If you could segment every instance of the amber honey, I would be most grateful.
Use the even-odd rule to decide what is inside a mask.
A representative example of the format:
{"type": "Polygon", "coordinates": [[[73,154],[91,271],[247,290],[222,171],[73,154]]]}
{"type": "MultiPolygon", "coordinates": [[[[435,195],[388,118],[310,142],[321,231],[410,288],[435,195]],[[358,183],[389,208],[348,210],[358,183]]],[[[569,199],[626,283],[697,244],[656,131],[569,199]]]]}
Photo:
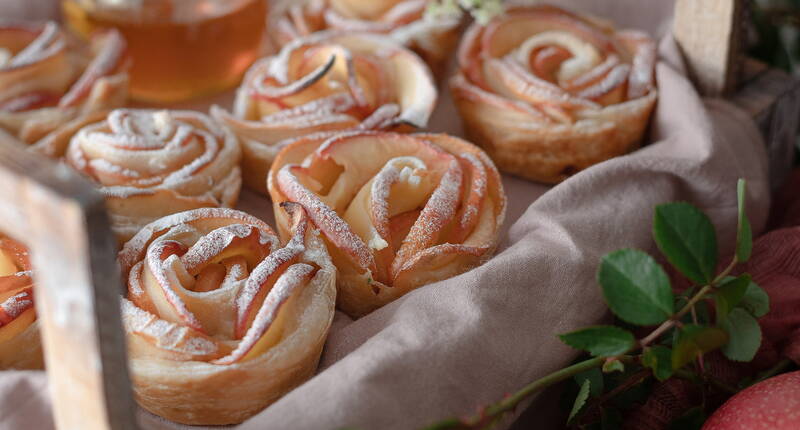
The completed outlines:
{"type": "Polygon", "coordinates": [[[266,21],[267,5],[265,0],[62,0],[65,19],[73,29],[85,35],[98,28],[116,27],[126,38],[130,55],[133,61],[131,71],[131,96],[136,100],[159,103],[181,101],[213,94],[236,85],[247,68],[261,53],[266,21]]]}

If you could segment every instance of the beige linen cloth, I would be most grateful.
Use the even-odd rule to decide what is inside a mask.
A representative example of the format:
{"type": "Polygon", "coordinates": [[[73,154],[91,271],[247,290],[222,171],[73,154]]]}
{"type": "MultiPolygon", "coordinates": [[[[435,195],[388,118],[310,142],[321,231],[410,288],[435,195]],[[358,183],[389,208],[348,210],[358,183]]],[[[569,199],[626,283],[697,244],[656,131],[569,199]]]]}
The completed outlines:
{"type": "MultiPolygon", "coordinates": [[[[362,429],[407,429],[420,427],[442,418],[472,414],[480,406],[498,400],[532,380],[568,364],[577,353],[559,342],[556,334],[599,322],[609,317],[594,276],[602,254],[627,246],[656,252],[650,235],[654,204],[678,200],[693,202],[713,217],[724,253],[732,248],[736,223],[736,178],[749,179],[748,211],[757,232],[764,226],[769,205],[766,158],[763,141],[749,117],[723,101],[701,100],[687,79],[674,41],[668,36],[662,39],[657,75],[660,96],[646,148],[597,165],[552,188],[509,177],[504,178],[510,204],[505,235],[497,255],[483,266],[457,277],[423,287],[355,322],[339,313],[329,336],[318,375],[236,429],[331,429],[350,426],[362,429]]],[[[52,429],[44,372],[5,372],[0,375],[0,429],[52,429]]],[[[642,28],[659,35],[669,28],[672,2],[663,0],[556,1],[556,3],[604,16],[626,27],[642,28]]],[[[459,134],[461,129],[451,103],[445,95],[431,129],[459,134]]],[[[543,428],[542,421],[552,408],[533,402],[524,427],[543,428]]],[[[141,411],[143,429],[185,428],[141,411]]],[[[30,0],[1,0],[0,17],[8,2],[23,4],[30,0]]],[[[254,215],[268,217],[265,209],[254,215]]]]}

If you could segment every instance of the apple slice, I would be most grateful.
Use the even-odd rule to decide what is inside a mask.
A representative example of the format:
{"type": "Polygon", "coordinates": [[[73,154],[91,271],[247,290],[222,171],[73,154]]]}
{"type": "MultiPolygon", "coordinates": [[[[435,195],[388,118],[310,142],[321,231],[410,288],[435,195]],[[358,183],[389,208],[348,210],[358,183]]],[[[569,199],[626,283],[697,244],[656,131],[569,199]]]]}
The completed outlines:
{"type": "Polygon", "coordinates": [[[0,304],[0,345],[16,336],[29,326],[36,318],[34,306],[33,291],[31,287],[29,287],[5,297],[0,304]]]}
{"type": "Polygon", "coordinates": [[[451,156],[451,160],[445,174],[441,176],[440,182],[429,198],[421,212],[419,217],[404,240],[393,262],[391,270],[393,278],[410,259],[419,252],[436,244],[440,238],[442,231],[455,215],[459,204],[459,199],[463,192],[463,170],[456,158],[451,156]]]}
{"type": "Polygon", "coordinates": [[[251,324],[236,349],[227,356],[214,361],[213,364],[231,364],[259,356],[265,351],[281,340],[283,329],[285,314],[279,312],[296,293],[302,287],[310,280],[316,271],[314,267],[307,264],[300,263],[291,265],[277,279],[274,286],[269,292],[260,307],[251,324]]]}
{"type": "Polygon", "coordinates": [[[59,95],[48,91],[34,91],[0,102],[0,112],[21,112],[43,108],[57,105],[59,99],[59,95]]]}
{"type": "Polygon", "coordinates": [[[397,101],[401,108],[400,120],[416,128],[424,128],[435,106],[437,99],[437,94],[432,75],[423,61],[415,54],[409,51],[402,51],[398,50],[387,59],[393,67],[393,77],[395,81],[397,101]]]}
{"type": "MultiPolygon", "coordinates": [[[[154,244],[148,248],[141,281],[143,288],[150,298],[158,314],[164,319],[168,321],[185,325],[199,332],[204,333],[201,323],[189,309],[176,291],[176,287],[180,289],[180,281],[173,265],[180,264],[180,260],[177,256],[186,251],[186,247],[179,242],[170,240],[166,240],[154,244]],[[171,255],[177,257],[170,260],[171,255]]],[[[193,282],[193,278],[190,275],[188,281],[193,282]]]]}
{"type": "Polygon", "coordinates": [[[206,265],[218,264],[227,259],[238,256],[243,257],[249,267],[256,267],[271,251],[271,243],[262,239],[262,234],[256,226],[243,224],[231,224],[216,229],[204,235],[181,256],[181,261],[189,274],[195,276],[204,270],[206,265]]]}
{"type": "Polygon", "coordinates": [[[80,103],[90,92],[95,83],[101,78],[115,73],[124,66],[126,51],[126,42],[118,31],[111,29],[93,35],[92,42],[93,49],[96,50],[96,55],[81,76],[64,96],[60,100],[58,105],[62,108],[74,106],[80,103]]]}
{"type": "Polygon", "coordinates": [[[289,266],[295,263],[305,249],[304,243],[307,225],[307,216],[304,210],[296,204],[287,203],[282,205],[291,218],[291,225],[290,229],[293,233],[291,240],[282,248],[278,249],[266,257],[253,269],[244,286],[235,299],[234,307],[236,318],[234,329],[234,337],[241,340],[253,323],[263,302],[275,284],[289,266]]]}

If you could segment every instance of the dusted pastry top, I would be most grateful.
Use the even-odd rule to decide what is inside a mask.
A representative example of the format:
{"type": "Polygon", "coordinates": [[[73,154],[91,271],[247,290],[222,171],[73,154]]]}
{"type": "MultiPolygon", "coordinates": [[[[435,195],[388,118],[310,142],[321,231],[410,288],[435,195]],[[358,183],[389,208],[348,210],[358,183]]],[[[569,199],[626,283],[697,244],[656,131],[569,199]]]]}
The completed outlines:
{"type": "Polygon", "coordinates": [[[190,111],[119,109],[111,112],[106,120],[84,127],[72,139],[66,157],[67,163],[93,180],[109,201],[114,230],[125,240],[145,224],[167,214],[200,207],[232,206],[236,201],[242,183],[238,165],[241,151],[236,138],[205,115],[190,111]]]}
{"type": "Polygon", "coordinates": [[[181,423],[209,425],[238,423],[255,413],[313,374],[333,314],[335,270],[319,236],[301,206],[287,203],[284,207],[291,222],[291,238],[283,246],[271,228],[259,219],[239,211],[223,208],[203,208],[167,216],[146,226],[126,244],[119,254],[119,262],[128,287],[122,310],[123,325],[127,334],[135,394],[143,406],[157,414],[181,423]]]}
{"type": "MultiPolygon", "coordinates": [[[[378,132],[353,132],[332,136],[309,136],[289,144],[279,155],[270,173],[269,188],[274,202],[291,201],[301,204],[326,238],[334,263],[338,267],[339,306],[352,315],[362,315],[417,287],[461,273],[479,264],[489,256],[496,243],[497,233],[504,219],[506,201],[499,175],[491,161],[480,149],[458,138],[440,134],[419,134],[407,135],[378,132]]],[[[286,225],[280,213],[275,212],[279,229],[286,225]]]]}
{"type": "Polygon", "coordinates": [[[19,242],[4,235],[0,234],[0,369],[7,368],[29,369],[41,368],[43,364],[36,314],[34,306],[33,273],[27,248],[19,242]]]}
{"type": "Polygon", "coordinates": [[[88,121],[98,120],[104,110],[122,105],[127,97],[127,62],[125,57],[126,43],[117,31],[109,30],[93,34],[89,44],[84,44],[65,32],[54,21],[41,25],[19,24],[0,24],[0,134],[0,138],[13,139],[29,144],[35,144],[36,149],[52,156],[61,156],[72,133],[88,121]]]}
{"type": "Polygon", "coordinates": [[[534,180],[551,183],[558,182],[594,164],[635,149],[640,144],[657,97],[654,73],[656,58],[655,42],[645,33],[631,30],[616,31],[612,26],[597,19],[584,17],[550,5],[524,5],[517,1],[506,2],[506,11],[483,26],[473,24],[465,33],[458,51],[458,71],[449,84],[467,133],[473,141],[484,148],[503,171],[534,180]]]}

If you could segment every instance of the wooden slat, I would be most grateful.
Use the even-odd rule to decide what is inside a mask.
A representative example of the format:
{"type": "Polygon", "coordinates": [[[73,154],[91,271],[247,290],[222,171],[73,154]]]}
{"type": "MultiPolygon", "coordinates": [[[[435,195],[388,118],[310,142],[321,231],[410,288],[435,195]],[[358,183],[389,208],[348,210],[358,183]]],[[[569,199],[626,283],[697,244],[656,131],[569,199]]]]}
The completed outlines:
{"type": "Polygon", "coordinates": [[[704,95],[715,96],[729,93],[736,87],[737,67],[741,59],[740,54],[742,17],[744,0],[676,0],[673,28],[674,37],[681,48],[691,75],[697,87],[704,95]]]}
{"type": "Polygon", "coordinates": [[[800,121],[800,80],[778,69],[769,69],[762,63],[748,59],[743,66],[743,71],[748,75],[748,79],[738,91],[727,100],[748,112],[754,119],[760,128],[766,142],[770,166],[770,179],[773,189],[779,187],[792,169],[800,121]]]}
{"type": "Polygon", "coordinates": [[[121,325],[119,301],[121,284],[115,259],[116,245],[111,233],[102,197],[94,191],[91,185],[67,168],[10,145],[0,145],[0,187],[4,195],[0,202],[0,228],[25,243],[30,249],[34,271],[36,312],[40,324],[56,424],[59,429],[103,430],[118,429],[137,429],[125,354],[125,340],[121,325]]]}

